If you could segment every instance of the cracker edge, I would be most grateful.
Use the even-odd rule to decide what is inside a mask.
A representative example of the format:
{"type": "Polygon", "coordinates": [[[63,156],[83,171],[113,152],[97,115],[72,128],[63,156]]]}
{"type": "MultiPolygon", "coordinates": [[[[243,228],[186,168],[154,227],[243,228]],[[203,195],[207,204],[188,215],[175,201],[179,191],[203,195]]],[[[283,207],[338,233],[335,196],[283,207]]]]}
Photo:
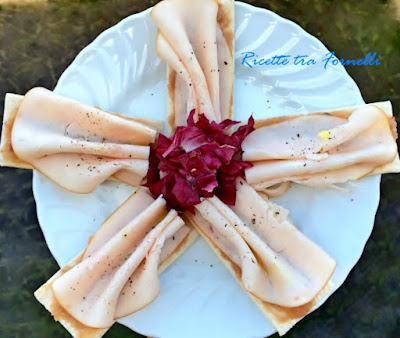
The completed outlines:
{"type": "MultiPolygon", "coordinates": [[[[224,36],[227,40],[228,45],[230,50],[232,59],[231,60],[233,67],[233,73],[235,73],[234,46],[234,27],[235,9],[235,5],[234,0],[215,0],[219,7],[219,12],[221,7],[225,7],[221,11],[227,14],[228,12],[229,20],[229,24],[225,24],[221,29],[224,36]]],[[[168,64],[166,65],[167,71],[167,131],[170,136],[175,132],[176,127],[175,122],[175,111],[174,107],[175,97],[175,83],[177,74],[168,64]]],[[[233,100],[234,92],[234,82],[232,85],[232,93],[230,110],[230,114],[229,118],[233,120],[234,108],[233,110],[234,98],[233,100]]]]}
{"type": "MultiPolygon", "coordinates": [[[[14,152],[12,146],[12,142],[11,138],[13,125],[20,105],[24,97],[21,95],[10,93],[6,93],[5,99],[1,138],[0,143],[0,166],[7,167],[11,167],[25,169],[34,169],[32,165],[18,158],[14,152]]],[[[130,121],[134,121],[140,123],[157,131],[158,132],[162,132],[163,128],[163,122],[154,120],[127,116],[119,113],[109,112],[109,113],[130,121]]],[[[101,108],[95,107],[99,109],[101,108]]]]}
{"type": "Polygon", "coordinates": [[[272,309],[274,305],[270,303],[261,300],[246,290],[240,278],[238,271],[238,267],[231,261],[227,257],[202,231],[196,224],[192,218],[188,217],[188,220],[212,249],[214,253],[218,256],[226,267],[227,268],[246,294],[250,297],[255,304],[263,314],[271,323],[275,328],[280,336],[285,334],[298,322],[311,312],[315,305],[319,300],[325,296],[333,289],[334,285],[330,278],[322,289],[312,301],[312,306],[309,312],[308,312],[303,316],[299,318],[293,318],[289,320],[285,321],[279,321],[277,317],[273,314],[272,309]]]}
{"type": "Polygon", "coordinates": [[[0,144],[0,166],[11,167],[26,169],[33,169],[33,167],[28,163],[18,158],[14,152],[12,146],[11,139],[12,129],[17,113],[19,106],[23,99],[22,95],[7,93],[5,97],[4,112],[3,116],[2,131],[1,139],[0,144]]]}
{"type": "MultiPolygon", "coordinates": [[[[330,110],[322,111],[318,111],[309,113],[290,116],[281,116],[270,118],[264,119],[260,119],[255,121],[255,128],[257,129],[262,127],[267,126],[286,121],[291,120],[295,118],[316,114],[325,114],[327,113],[339,117],[344,118],[348,118],[351,113],[356,109],[361,108],[365,106],[370,105],[374,106],[382,110],[387,115],[389,120],[393,119],[393,114],[392,105],[390,101],[384,101],[378,102],[358,105],[347,107],[330,110]]],[[[392,162],[382,166],[378,167],[366,176],[374,175],[392,173],[400,173],[400,159],[398,153],[395,158],[392,162]]],[[[393,134],[396,132],[392,130],[393,134]]]]}
{"type": "MultiPolygon", "coordinates": [[[[85,249],[65,265],[65,266],[56,273],[44,284],[36,291],[34,293],[35,298],[54,316],[53,310],[59,307],[63,314],[57,318],[57,315],[54,319],[62,324],[67,331],[74,337],[79,338],[100,338],[107,332],[109,328],[94,328],[88,327],[78,321],[64,310],[62,312],[62,308],[58,302],[52,290],[52,286],[53,282],[74,266],[81,262],[84,253],[86,249],[85,249]]],[[[192,226],[192,229],[175,250],[168,258],[161,263],[158,270],[159,275],[164,271],[191,245],[192,245],[199,236],[196,230],[192,226]]]]}

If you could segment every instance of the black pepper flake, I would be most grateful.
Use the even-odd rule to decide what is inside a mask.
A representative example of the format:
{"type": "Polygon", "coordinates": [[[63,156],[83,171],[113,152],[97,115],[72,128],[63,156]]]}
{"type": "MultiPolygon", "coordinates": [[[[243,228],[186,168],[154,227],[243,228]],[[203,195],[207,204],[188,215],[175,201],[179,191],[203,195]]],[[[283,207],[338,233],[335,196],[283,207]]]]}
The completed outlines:
{"type": "Polygon", "coordinates": [[[275,212],[275,215],[279,215],[281,213],[279,212],[275,212]]]}
{"type": "Polygon", "coordinates": [[[172,239],[175,240],[175,236],[173,236],[172,239]]]}
{"type": "Polygon", "coordinates": [[[243,182],[241,181],[239,181],[240,185],[243,185],[243,182]]]}
{"type": "Polygon", "coordinates": [[[224,61],[224,64],[227,65],[228,65],[228,62],[224,61]]]}
{"type": "Polygon", "coordinates": [[[252,218],[251,221],[254,226],[256,222],[256,219],[254,218],[252,218]]]}

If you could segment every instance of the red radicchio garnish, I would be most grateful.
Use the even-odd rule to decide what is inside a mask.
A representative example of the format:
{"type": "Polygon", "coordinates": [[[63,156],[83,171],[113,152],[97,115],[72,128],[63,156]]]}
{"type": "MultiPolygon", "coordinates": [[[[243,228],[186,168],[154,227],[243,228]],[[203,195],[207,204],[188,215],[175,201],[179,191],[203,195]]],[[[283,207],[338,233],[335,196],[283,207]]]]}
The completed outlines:
{"type": "Polygon", "coordinates": [[[235,181],[237,177],[244,176],[244,169],[252,166],[250,162],[241,161],[242,150],[241,145],[246,136],[254,130],[254,119],[250,116],[247,125],[240,126],[236,132],[229,133],[231,127],[239,123],[228,119],[220,123],[211,122],[202,114],[198,116],[198,122],[193,121],[195,112],[193,109],[189,114],[186,127],[181,126],[177,127],[175,134],[172,138],[168,138],[162,134],[159,135],[157,143],[151,147],[146,186],[154,196],[163,195],[167,202],[168,209],[174,209],[180,213],[186,210],[195,213],[194,205],[199,204],[202,197],[207,198],[216,195],[225,203],[229,205],[235,205],[236,195],[235,181]]]}

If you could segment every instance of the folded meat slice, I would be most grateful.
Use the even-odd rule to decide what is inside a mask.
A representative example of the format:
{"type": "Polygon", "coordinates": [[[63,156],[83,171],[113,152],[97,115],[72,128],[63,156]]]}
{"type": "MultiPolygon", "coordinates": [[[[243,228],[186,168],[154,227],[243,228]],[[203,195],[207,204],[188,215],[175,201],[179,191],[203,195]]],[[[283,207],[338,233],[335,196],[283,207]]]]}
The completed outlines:
{"type": "Polygon", "coordinates": [[[151,12],[151,16],[158,28],[157,46],[156,46],[159,57],[167,62],[169,106],[168,124],[171,132],[179,125],[185,125],[188,114],[193,108],[198,113],[204,114],[208,119],[219,122],[232,116],[234,65],[233,59],[234,27],[233,20],[234,2],[230,0],[164,0],[156,5],[151,12]]]}
{"type": "Polygon", "coordinates": [[[242,179],[237,179],[237,198],[236,205],[230,208],[214,197],[205,200],[200,204],[196,206],[197,215],[185,215],[228,267],[244,289],[252,298],[277,329],[280,334],[284,334],[292,326],[309,312],[321,293],[331,287],[330,279],[337,263],[317,245],[302,234],[288,219],[287,211],[264,199],[242,179]]]}
{"type": "Polygon", "coordinates": [[[246,179],[256,190],[261,191],[271,192],[270,188],[287,182],[293,182],[315,186],[327,186],[352,180],[356,180],[372,173],[389,172],[398,172],[400,168],[396,141],[397,135],[394,119],[387,105],[379,104],[375,105],[365,105],[346,110],[335,111],[328,113],[317,113],[281,119],[277,118],[259,123],[263,125],[248,136],[242,144],[244,160],[253,161],[253,167],[246,170],[246,179]],[[387,111],[382,110],[385,106],[387,111]]]}
{"type": "Polygon", "coordinates": [[[2,165],[30,168],[35,168],[62,187],[68,190],[79,193],[87,193],[92,191],[105,180],[113,178],[132,185],[139,185],[147,173],[149,150],[149,144],[155,141],[157,134],[157,129],[143,121],[126,118],[121,115],[105,112],[99,109],[85,105],[58,95],[43,88],[34,88],[28,92],[18,104],[13,106],[5,105],[7,110],[3,123],[2,143],[0,148],[2,165]]]}
{"type": "Polygon", "coordinates": [[[61,270],[34,294],[37,298],[70,332],[74,336],[101,337],[110,326],[119,318],[135,312],[152,302],[158,295],[160,289],[158,274],[164,269],[196,239],[198,233],[191,227],[186,225],[174,210],[167,212],[165,200],[161,196],[155,200],[143,189],[139,189],[106,220],[89,243],[85,251],[72,261],[68,266],[61,270]]]}

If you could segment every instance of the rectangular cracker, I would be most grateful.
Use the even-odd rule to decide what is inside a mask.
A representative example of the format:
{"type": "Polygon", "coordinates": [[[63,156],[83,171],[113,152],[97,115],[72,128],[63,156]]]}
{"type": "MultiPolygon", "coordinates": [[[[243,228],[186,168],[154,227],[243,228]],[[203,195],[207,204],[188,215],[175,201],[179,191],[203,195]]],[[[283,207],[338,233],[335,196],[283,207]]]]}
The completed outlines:
{"type": "MultiPolygon", "coordinates": [[[[217,21],[221,29],[229,48],[232,57],[231,61],[233,68],[235,64],[234,59],[234,0],[215,0],[218,5],[218,16],[217,21]]],[[[174,108],[175,94],[175,82],[177,74],[167,63],[167,131],[170,136],[174,133],[176,127],[175,122],[175,112],[174,108]]],[[[233,119],[233,92],[232,94],[232,99],[230,107],[230,119],[233,119]]],[[[233,70],[234,73],[234,67],[233,70]]]]}
{"type": "Polygon", "coordinates": [[[189,217],[184,219],[193,226],[197,230],[214,252],[218,256],[237,282],[265,316],[272,324],[276,329],[280,336],[281,336],[288,332],[292,327],[309,313],[317,302],[330,292],[333,288],[333,284],[330,279],[325,286],[315,298],[310,302],[302,306],[293,308],[287,308],[263,301],[256,297],[246,290],[242,282],[240,268],[230,260],[228,256],[220,250],[204,232],[196,224],[193,218],[189,217]]]}
{"type": "MultiPolygon", "coordinates": [[[[341,118],[348,118],[353,111],[366,105],[357,105],[355,106],[347,107],[335,109],[327,111],[322,111],[314,112],[306,114],[302,114],[290,116],[282,116],[271,118],[256,120],[255,123],[255,129],[270,125],[290,120],[299,117],[307,115],[318,114],[323,114],[327,113],[341,118]]],[[[400,161],[398,153],[394,160],[390,163],[377,168],[368,175],[373,175],[391,173],[400,173],[400,161]]],[[[385,101],[381,102],[378,102],[367,104],[375,106],[384,111],[387,116],[394,120],[391,120],[391,124],[393,136],[397,139],[397,133],[395,121],[393,115],[392,105],[390,101],[385,101]]]]}
{"type": "MultiPolygon", "coordinates": [[[[53,282],[73,267],[81,262],[85,250],[83,250],[65,266],[55,274],[43,285],[34,293],[36,298],[53,316],[55,321],[59,321],[71,335],[76,338],[100,338],[106,333],[109,328],[94,328],[88,327],[78,321],[62,308],[53,294],[52,287],[53,282]]],[[[197,231],[193,228],[183,241],[179,245],[172,254],[169,255],[167,259],[162,262],[159,267],[158,272],[160,274],[166,269],[184,252],[188,249],[188,247],[194,243],[198,236],[197,231]]]]}
{"type": "MultiPolygon", "coordinates": [[[[11,138],[12,128],[20,105],[24,97],[25,96],[9,93],[7,93],[5,97],[4,113],[3,115],[2,132],[0,144],[0,166],[27,169],[33,169],[33,167],[28,163],[18,158],[14,152],[12,147],[11,138]]],[[[118,116],[127,120],[138,122],[157,130],[158,132],[162,132],[163,128],[163,122],[159,121],[140,118],[131,117],[117,113],[109,112],[110,113],[118,116]]]]}

